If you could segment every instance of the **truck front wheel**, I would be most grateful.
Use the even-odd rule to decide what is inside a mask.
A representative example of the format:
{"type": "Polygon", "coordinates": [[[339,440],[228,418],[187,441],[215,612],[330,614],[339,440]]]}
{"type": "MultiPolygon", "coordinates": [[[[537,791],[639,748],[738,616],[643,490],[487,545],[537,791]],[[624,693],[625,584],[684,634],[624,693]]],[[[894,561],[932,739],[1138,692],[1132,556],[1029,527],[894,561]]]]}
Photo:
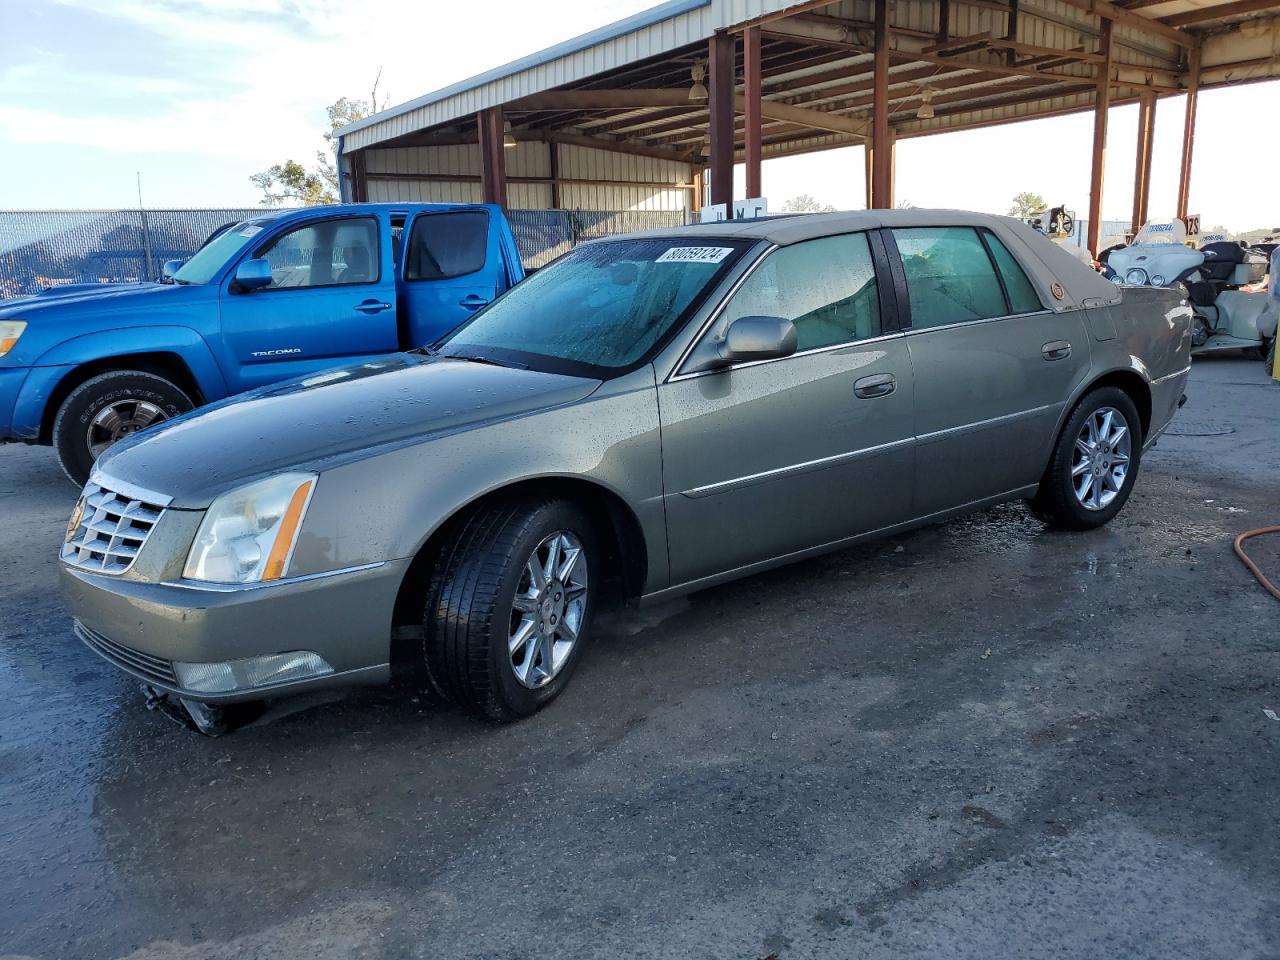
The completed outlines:
{"type": "Polygon", "coordinates": [[[181,388],[161,376],[137,370],[118,370],[97,375],[75,388],[66,398],[58,410],[53,424],[52,439],[61,467],[74,484],[83,485],[87,480],[94,462],[111,445],[143,429],[193,409],[194,403],[181,388]]]}

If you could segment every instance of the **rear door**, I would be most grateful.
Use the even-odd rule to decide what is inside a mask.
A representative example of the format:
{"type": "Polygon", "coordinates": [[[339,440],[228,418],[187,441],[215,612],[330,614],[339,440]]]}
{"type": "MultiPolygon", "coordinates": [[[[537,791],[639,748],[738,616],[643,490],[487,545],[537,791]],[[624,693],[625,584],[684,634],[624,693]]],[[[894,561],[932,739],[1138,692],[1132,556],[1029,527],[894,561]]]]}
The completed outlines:
{"type": "Polygon", "coordinates": [[[676,375],[658,387],[663,443],[663,471],[672,583],[679,584],[833,542],[904,520],[908,517],[912,482],[912,374],[904,337],[884,321],[894,313],[882,246],[875,234],[855,233],[795,243],[766,254],[731,296],[676,375]],[[703,349],[712,349],[732,319],[750,315],[782,316],[796,323],[798,348],[794,356],[715,369],[698,368],[703,349]]]}
{"type": "Polygon", "coordinates": [[[915,512],[920,517],[1020,489],[1038,481],[1046,465],[1045,458],[1064,403],[1089,368],[1089,340],[1079,313],[1056,314],[1046,309],[1022,266],[993,232],[966,225],[885,229],[885,238],[907,292],[902,320],[915,378],[915,431],[917,438],[915,512]]]}
{"type": "Polygon", "coordinates": [[[418,213],[409,223],[403,248],[401,324],[406,346],[421,346],[432,342],[470,317],[505,289],[505,263],[495,230],[491,229],[489,211],[482,208],[418,213]]]}
{"type": "Polygon", "coordinates": [[[249,292],[237,291],[232,277],[224,281],[220,301],[223,365],[234,393],[292,376],[305,374],[354,359],[368,358],[397,350],[395,287],[387,224],[381,216],[372,213],[312,220],[287,227],[250,249],[245,256],[265,258],[271,265],[273,279],[270,286],[249,292]]]}

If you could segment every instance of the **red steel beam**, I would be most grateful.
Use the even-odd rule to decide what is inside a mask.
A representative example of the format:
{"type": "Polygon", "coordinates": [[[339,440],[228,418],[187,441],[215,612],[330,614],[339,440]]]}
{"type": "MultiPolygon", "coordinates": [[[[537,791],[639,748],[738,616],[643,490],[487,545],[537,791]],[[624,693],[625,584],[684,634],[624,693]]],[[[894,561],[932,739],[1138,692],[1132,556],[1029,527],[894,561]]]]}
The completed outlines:
{"type": "Polygon", "coordinates": [[[762,154],[761,136],[762,120],[761,108],[762,90],[762,70],[760,48],[760,27],[751,25],[742,34],[744,55],[745,139],[745,190],[747,199],[762,196],[761,176],[762,154]]]}
{"type": "Polygon", "coordinates": [[[1143,93],[1139,100],[1138,135],[1135,174],[1134,205],[1132,219],[1132,229],[1135,234],[1146,221],[1148,213],[1150,181],[1152,162],[1154,125],[1156,102],[1154,93],[1143,93]]]}
{"type": "Polygon", "coordinates": [[[1088,231],[1087,245],[1092,255],[1097,256],[1100,238],[1107,130],[1111,95],[1112,42],[1113,19],[1103,19],[1100,51],[1105,59],[1098,71],[1095,98],[1088,231]]]}
{"type": "Polygon", "coordinates": [[[480,111],[477,115],[481,161],[481,189],[483,202],[498,204],[505,208],[507,203],[507,189],[504,150],[504,121],[502,107],[493,107],[480,111]]]}
{"type": "Polygon", "coordinates": [[[1187,88],[1179,184],[1176,211],[1177,217],[1185,221],[1188,214],[1189,192],[1193,156],[1200,73],[1200,49],[1197,45],[1188,52],[1187,88]]]}
{"type": "Polygon", "coordinates": [[[733,174],[735,147],[734,127],[735,107],[734,79],[736,54],[736,41],[732,34],[723,33],[712,36],[709,41],[709,109],[711,204],[726,204],[731,216],[733,195],[733,174]]]}
{"type": "Polygon", "coordinates": [[[889,80],[890,50],[888,44],[888,19],[887,0],[875,0],[874,56],[873,79],[873,114],[871,180],[872,208],[887,208],[892,206],[892,183],[889,115],[890,107],[888,90],[889,80]]]}

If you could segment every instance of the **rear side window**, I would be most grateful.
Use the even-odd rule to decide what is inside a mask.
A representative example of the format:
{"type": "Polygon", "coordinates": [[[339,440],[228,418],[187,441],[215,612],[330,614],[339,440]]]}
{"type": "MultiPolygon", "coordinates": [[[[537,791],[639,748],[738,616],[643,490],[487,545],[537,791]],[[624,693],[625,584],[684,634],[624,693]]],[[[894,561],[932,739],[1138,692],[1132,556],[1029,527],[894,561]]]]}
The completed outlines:
{"type": "Polygon", "coordinates": [[[990,230],[983,233],[1002,279],[1008,296],[1011,314],[1035,312],[1043,309],[1043,305],[1022,267],[1001,241],[990,230]]]}
{"type": "Polygon", "coordinates": [[[991,260],[976,230],[969,227],[896,228],[892,232],[903,262],[909,294],[912,328],[917,329],[1002,316],[1008,313],[1002,289],[991,260]]]}
{"type": "Polygon", "coordinates": [[[488,233],[488,214],[484,211],[461,211],[454,213],[429,214],[417,217],[413,223],[405,269],[405,280],[439,280],[471,274],[483,268],[486,260],[488,233]]]}
{"type": "Polygon", "coordinates": [[[803,351],[877,336],[881,331],[879,302],[874,268],[866,235],[858,233],[816,239],[789,245],[773,252],[755,269],[726,306],[723,326],[740,317],[752,315],[782,317],[793,321],[797,335],[797,350],[803,351]]]}

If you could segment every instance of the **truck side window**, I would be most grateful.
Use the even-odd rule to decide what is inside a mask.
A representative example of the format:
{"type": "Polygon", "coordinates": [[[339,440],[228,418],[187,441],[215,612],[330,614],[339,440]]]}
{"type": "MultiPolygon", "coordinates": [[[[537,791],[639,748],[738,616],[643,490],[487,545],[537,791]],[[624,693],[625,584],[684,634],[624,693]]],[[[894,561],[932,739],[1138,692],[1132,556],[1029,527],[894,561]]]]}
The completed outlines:
{"type": "Polygon", "coordinates": [[[380,277],[377,221],[367,218],[341,220],[329,220],[303,225],[276,238],[268,248],[256,254],[270,262],[273,280],[267,289],[304,288],[375,283],[380,277]]]}
{"type": "Polygon", "coordinates": [[[413,222],[405,268],[405,280],[441,280],[473,273],[485,267],[489,229],[488,213],[481,210],[419,215],[413,222]]]}

